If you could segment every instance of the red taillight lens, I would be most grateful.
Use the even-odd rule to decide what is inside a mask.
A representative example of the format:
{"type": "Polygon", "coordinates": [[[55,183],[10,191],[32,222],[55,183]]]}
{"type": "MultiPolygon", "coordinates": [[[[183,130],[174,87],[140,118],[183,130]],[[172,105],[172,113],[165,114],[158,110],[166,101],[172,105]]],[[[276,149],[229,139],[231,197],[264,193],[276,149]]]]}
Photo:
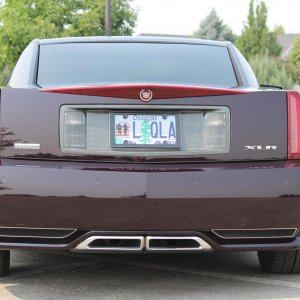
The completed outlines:
{"type": "Polygon", "coordinates": [[[291,159],[300,159],[300,93],[299,93],[295,91],[289,91],[288,94],[288,120],[289,124],[288,131],[288,158],[291,159]]]}

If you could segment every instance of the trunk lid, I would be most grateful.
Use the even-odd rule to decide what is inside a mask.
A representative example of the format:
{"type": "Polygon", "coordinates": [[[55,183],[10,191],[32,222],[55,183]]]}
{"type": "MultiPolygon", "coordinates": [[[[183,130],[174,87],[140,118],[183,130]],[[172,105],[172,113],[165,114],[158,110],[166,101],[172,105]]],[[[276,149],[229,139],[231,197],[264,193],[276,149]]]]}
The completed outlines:
{"type": "MultiPolygon", "coordinates": [[[[139,162],[206,162],[261,160],[280,160],[287,159],[287,107],[285,91],[257,91],[253,92],[241,90],[189,87],[183,86],[135,85],[123,86],[114,87],[110,86],[98,87],[78,87],[66,89],[37,90],[21,89],[1,89],[1,130],[2,134],[1,149],[1,156],[8,158],[57,160],[139,162]],[[144,116],[148,114],[161,117],[165,114],[170,115],[176,119],[179,114],[182,120],[175,122],[186,123],[179,130],[182,137],[182,147],[157,149],[149,147],[142,147],[138,149],[130,147],[121,148],[117,147],[111,147],[112,136],[110,132],[114,125],[112,119],[117,113],[130,115],[135,114],[144,116]],[[202,122],[208,122],[204,115],[210,112],[225,113],[227,124],[226,130],[227,144],[221,151],[196,150],[191,148],[191,136],[196,135],[197,131],[190,130],[195,124],[193,111],[197,112],[202,122]],[[93,147],[85,148],[67,149],[64,145],[64,122],[65,112],[69,110],[79,112],[84,111],[89,127],[89,140],[84,141],[93,147]],[[143,90],[147,99],[148,90],[152,92],[152,98],[142,102],[140,98],[143,90]],[[99,139],[103,139],[107,146],[100,151],[99,139]],[[98,118],[101,113],[106,114],[104,119],[98,118]],[[188,148],[182,150],[183,145],[188,148]]],[[[74,114],[74,122],[81,122],[79,117],[74,114]]],[[[204,137],[208,134],[203,131],[200,136],[204,137]]],[[[204,127],[204,123],[199,127],[200,132],[204,127]]],[[[222,115],[214,115],[215,120],[222,115]]]]}

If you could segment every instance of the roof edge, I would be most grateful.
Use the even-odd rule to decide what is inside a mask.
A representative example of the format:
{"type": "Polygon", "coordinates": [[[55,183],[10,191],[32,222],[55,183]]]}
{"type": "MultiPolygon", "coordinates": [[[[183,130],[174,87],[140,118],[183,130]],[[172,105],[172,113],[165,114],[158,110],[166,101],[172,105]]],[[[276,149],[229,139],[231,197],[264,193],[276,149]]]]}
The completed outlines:
{"type": "Polygon", "coordinates": [[[142,36],[114,36],[110,37],[104,36],[90,36],[88,37],[68,37],[60,38],[42,39],[38,40],[39,44],[42,45],[48,44],[71,43],[100,42],[104,43],[108,42],[117,43],[117,42],[122,43],[128,42],[129,43],[171,43],[194,44],[200,44],[218,46],[223,46],[225,47],[232,43],[228,41],[218,41],[199,39],[191,38],[169,37],[142,36]]]}

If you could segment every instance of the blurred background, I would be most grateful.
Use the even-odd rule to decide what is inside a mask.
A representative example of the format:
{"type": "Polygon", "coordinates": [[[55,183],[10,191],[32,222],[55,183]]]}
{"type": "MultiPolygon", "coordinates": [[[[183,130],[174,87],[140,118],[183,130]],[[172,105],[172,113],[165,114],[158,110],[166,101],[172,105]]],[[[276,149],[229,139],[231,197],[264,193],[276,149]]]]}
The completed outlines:
{"type": "Polygon", "coordinates": [[[32,39],[71,36],[128,35],[174,36],[218,40],[229,40],[237,46],[250,63],[258,78],[260,84],[266,84],[280,86],[286,89],[299,88],[300,80],[300,24],[299,20],[300,0],[275,1],[271,0],[213,0],[209,1],[201,0],[0,0],[0,85],[4,86],[19,56],[32,39]]]}

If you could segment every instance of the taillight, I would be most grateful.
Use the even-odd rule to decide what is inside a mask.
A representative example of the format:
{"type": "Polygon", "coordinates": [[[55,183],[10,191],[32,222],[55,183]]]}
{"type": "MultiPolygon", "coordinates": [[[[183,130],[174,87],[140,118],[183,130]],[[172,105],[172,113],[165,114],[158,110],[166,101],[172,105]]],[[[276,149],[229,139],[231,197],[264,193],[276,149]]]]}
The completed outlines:
{"type": "Polygon", "coordinates": [[[300,93],[299,93],[295,91],[288,91],[288,123],[289,121],[288,128],[288,158],[291,159],[300,159],[300,93]]]}

